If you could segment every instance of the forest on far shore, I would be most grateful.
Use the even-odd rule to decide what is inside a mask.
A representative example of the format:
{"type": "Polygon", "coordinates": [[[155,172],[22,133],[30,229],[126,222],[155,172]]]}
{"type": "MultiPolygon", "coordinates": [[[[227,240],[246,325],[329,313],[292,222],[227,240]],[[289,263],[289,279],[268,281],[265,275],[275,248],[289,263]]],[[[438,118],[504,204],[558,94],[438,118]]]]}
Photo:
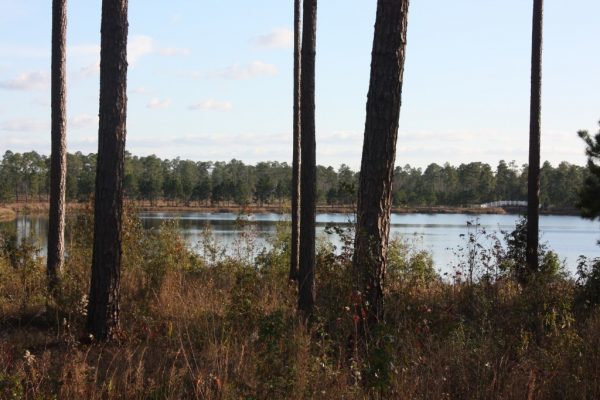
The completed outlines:
{"type": "MultiPolygon", "coordinates": [[[[154,155],[139,157],[127,153],[125,159],[125,172],[124,187],[126,198],[155,202],[160,200],[179,205],[199,204],[214,205],[282,204],[291,198],[292,167],[288,163],[265,161],[250,166],[238,160],[211,162],[159,158],[154,155]]],[[[458,166],[432,163],[424,169],[410,166],[395,166],[393,185],[393,206],[467,206],[502,200],[527,200],[527,165],[518,166],[514,161],[508,163],[502,160],[496,167],[480,162],[463,163],[458,166]]],[[[0,202],[24,202],[46,200],[49,193],[49,157],[33,151],[21,153],[6,151],[0,163],[0,202]]],[[[563,162],[556,167],[545,161],[541,169],[541,206],[546,209],[576,208],[578,194],[589,171],[585,167],[563,162]]],[[[358,172],[343,164],[337,170],[330,166],[317,166],[317,202],[322,205],[353,205],[357,199],[358,172]]],[[[68,153],[66,195],[68,201],[86,201],[93,195],[96,169],[96,154],[68,153]]]]}

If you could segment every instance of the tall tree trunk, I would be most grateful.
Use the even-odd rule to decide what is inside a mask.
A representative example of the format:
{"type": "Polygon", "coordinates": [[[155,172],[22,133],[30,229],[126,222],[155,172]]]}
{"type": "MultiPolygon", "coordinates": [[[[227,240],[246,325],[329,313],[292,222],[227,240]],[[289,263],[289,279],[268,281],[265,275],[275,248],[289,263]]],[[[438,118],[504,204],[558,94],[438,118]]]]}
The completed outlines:
{"type": "Polygon", "coordinates": [[[292,211],[291,258],[289,280],[296,280],[298,276],[299,264],[300,236],[300,196],[301,190],[300,186],[301,154],[301,116],[300,112],[301,102],[300,92],[301,80],[300,66],[301,52],[301,0],[294,0],[294,64],[293,117],[293,150],[292,173],[292,211]]]}
{"type": "Polygon", "coordinates": [[[529,160],[528,173],[528,197],[527,220],[527,243],[526,260],[529,273],[536,273],[539,268],[538,250],[539,244],[539,217],[540,195],[540,151],[541,129],[541,97],[542,63],[543,15],[543,0],[534,0],[532,27],[531,85],[530,106],[529,160]]]}
{"type": "Polygon", "coordinates": [[[316,151],[315,128],[315,66],[316,44],[317,0],[303,0],[303,21],[301,63],[301,133],[302,137],[301,154],[301,179],[300,183],[301,191],[300,247],[298,284],[299,288],[299,295],[298,308],[308,316],[312,311],[315,300],[315,230],[316,208],[316,151]]]}
{"type": "Polygon", "coordinates": [[[100,85],[99,140],[95,194],[94,237],[91,284],[88,309],[87,330],[98,340],[109,340],[114,338],[119,326],[119,291],[121,260],[124,156],[126,133],[126,114],[127,98],[126,91],[127,69],[128,0],[103,0],[102,7],[100,85]]]}
{"type": "Polygon", "coordinates": [[[392,184],[400,110],[405,54],[409,0],[378,0],[372,56],[370,82],[366,111],[366,119],[357,206],[357,228],[355,242],[354,266],[362,293],[364,306],[367,313],[367,323],[375,323],[383,318],[383,290],[386,267],[392,192],[392,184]]]}
{"type": "Polygon", "coordinates": [[[51,151],[49,224],[47,250],[47,270],[49,290],[54,291],[58,283],[64,260],[65,201],[67,160],[66,155],[66,40],[67,18],[67,0],[53,0],[52,7],[52,46],[51,75],[51,151]]]}

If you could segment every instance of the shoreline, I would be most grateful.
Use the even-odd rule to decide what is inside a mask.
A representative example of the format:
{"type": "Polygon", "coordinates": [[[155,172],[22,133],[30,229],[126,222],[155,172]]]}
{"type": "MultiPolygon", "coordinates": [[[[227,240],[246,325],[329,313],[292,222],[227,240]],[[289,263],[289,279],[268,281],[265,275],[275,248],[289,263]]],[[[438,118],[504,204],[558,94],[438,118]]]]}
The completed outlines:
{"type": "Polygon", "coordinates": [[[4,208],[0,207],[0,222],[9,222],[13,220],[17,217],[17,213],[11,209],[9,208],[4,208]]]}
{"type": "MultiPolygon", "coordinates": [[[[283,214],[290,212],[290,206],[285,204],[269,205],[252,205],[248,206],[228,205],[211,206],[203,205],[170,205],[162,201],[152,205],[147,202],[128,202],[142,212],[195,212],[218,213],[249,213],[262,214],[266,213],[283,214]]],[[[479,215],[494,214],[499,215],[512,214],[516,215],[525,213],[525,208],[505,208],[499,207],[489,208],[440,206],[431,206],[427,207],[392,207],[392,213],[397,214],[456,214],[479,215]]],[[[0,205],[0,222],[8,222],[16,219],[18,215],[31,215],[47,213],[49,208],[49,202],[30,202],[28,203],[12,203],[0,205]]],[[[355,212],[355,208],[350,206],[327,206],[321,205],[317,207],[317,213],[350,214],[355,212]]],[[[552,209],[540,211],[542,215],[561,215],[580,216],[577,209],[552,209]]],[[[87,207],[89,203],[71,202],[67,204],[67,211],[81,210],[87,207]]]]}

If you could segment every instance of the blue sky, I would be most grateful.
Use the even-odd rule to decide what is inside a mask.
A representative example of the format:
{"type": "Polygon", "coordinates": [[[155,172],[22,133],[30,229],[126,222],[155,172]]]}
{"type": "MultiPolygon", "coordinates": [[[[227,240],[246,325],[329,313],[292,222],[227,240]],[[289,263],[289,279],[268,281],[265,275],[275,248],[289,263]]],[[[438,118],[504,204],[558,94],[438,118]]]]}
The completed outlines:
{"type": "MultiPolygon", "coordinates": [[[[281,0],[186,0],[129,0],[130,15],[127,149],[134,154],[209,160],[239,159],[251,163],[263,160],[291,161],[292,43],[293,2],[281,0]]],[[[396,163],[424,166],[430,163],[484,161],[495,165],[501,159],[526,163],[528,136],[531,0],[460,0],[452,1],[412,1],[409,16],[407,58],[396,163]]],[[[580,128],[596,132],[600,111],[600,54],[598,50],[600,3],[596,0],[546,1],[545,17],[542,158],[555,164],[561,160],[584,164],[583,144],[575,135],[580,128]]],[[[317,120],[317,162],[335,166],[344,163],[356,168],[360,163],[376,0],[320,0],[318,13],[316,90],[317,120]]],[[[51,2],[36,0],[0,0],[0,152],[36,150],[48,154],[50,145],[50,117],[49,98],[51,2]]],[[[68,0],[68,151],[94,152],[97,148],[98,76],[101,0],[68,0]]]]}

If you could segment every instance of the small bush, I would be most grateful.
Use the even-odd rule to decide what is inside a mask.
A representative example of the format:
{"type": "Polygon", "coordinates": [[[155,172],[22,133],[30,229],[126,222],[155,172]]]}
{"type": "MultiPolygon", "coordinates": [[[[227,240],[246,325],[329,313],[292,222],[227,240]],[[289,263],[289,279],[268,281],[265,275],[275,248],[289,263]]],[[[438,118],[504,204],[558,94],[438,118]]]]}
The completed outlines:
{"type": "Polygon", "coordinates": [[[471,225],[474,241],[466,234],[464,278],[471,272],[472,279],[442,279],[434,270],[429,254],[416,250],[413,243],[396,238],[390,243],[388,273],[385,288],[385,322],[370,332],[369,347],[359,352],[357,343],[360,314],[351,271],[353,232],[348,228],[330,229],[343,239],[339,250],[326,240],[320,239],[317,254],[317,303],[311,324],[305,325],[296,315],[296,287],[288,282],[289,254],[289,225],[281,224],[268,249],[257,249],[250,233],[237,256],[227,252],[206,233],[199,256],[188,249],[172,222],[156,230],[144,230],[132,210],[125,212],[124,225],[121,316],[124,334],[120,344],[80,344],[85,316],[93,233],[89,209],[69,220],[68,254],[59,297],[53,304],[46,298],[44,260],[33,252],[12,250],[0,252],[0,398],[141,399],[237,399],[414,398],[443,399],[600,398],[600,334],[600,308],[596,305],[598,260],[582,262],[577,283],[557,271],[558,260],[546,251],[544,278],[524,285],[518,279],[520,241],[507,246],[501,239],[489,241],[471,225]],[[258,255],[254,263],[248,263],[248,248],[258,255]],[[16,269],[11,257],[30,267],[16,269]]]}
{"type": "Polygon", "coordinates": [[[588,258],[581,256],[579,260],[577,268],[577,304],[582,307],[587,308],[591,308],[600,304],[600,258],[588,258]]]}
{"type": "Polygon", "coordinates": [[[388,279],[392,281],[401,281],[413,285],[427,285],[439,281],[440,277],[434,267],[433,260],[431,254],[423,250],[417,251],[411,243],[398,237],[391,240],[388,250],[388,279]]]}

